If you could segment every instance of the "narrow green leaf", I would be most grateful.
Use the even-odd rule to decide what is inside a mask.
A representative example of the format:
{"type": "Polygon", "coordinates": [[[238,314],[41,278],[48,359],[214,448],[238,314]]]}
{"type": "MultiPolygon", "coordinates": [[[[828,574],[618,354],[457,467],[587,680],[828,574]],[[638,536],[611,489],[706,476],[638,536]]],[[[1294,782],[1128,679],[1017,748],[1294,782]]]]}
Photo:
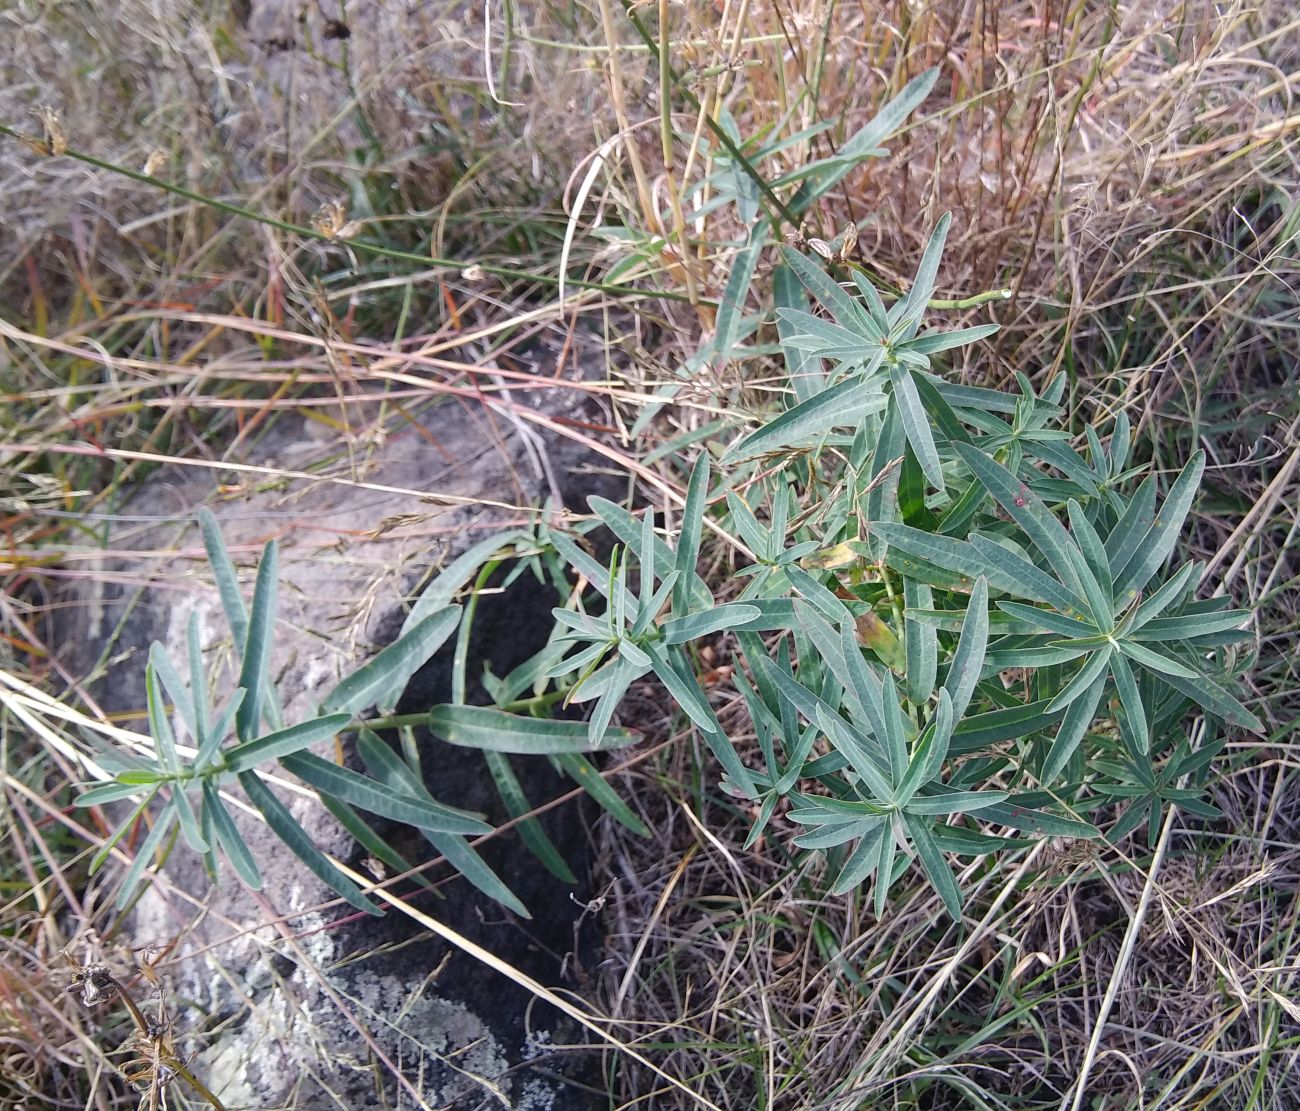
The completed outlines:
{"type": "MultiPolygon", "coordinates": [[[[636,517],[622,506],[597,496],[588,499],[588,506],[606,525],[618,540],[636,552],[638,559],[645,559],[642,550],[642,528],[636,517]]],[[[687,612],[690,607],[705,608],[713,604],[713,597],[708,587],[696,572],[694,558],[685,572],[680,570],[681,558],[663,539],[656,535],[653,544],[656,568],[679,567],[678,571],[665,576],[679,582],[683,577],[690,582],[690,602],[681,612],[687,612]]],[[[697,460],[696,467],[703,465],[707,471],[702,477],[703,487],[700,491],[695,543],[698,557],[698,536],[704,513],[708,481],[706,456],[702,454],[697,460]]],[[[687,505],[683,510],[683,523],[691,507],[692,492],[688,484],[687,505]]],[[[680,554],[683,538],[679,536],[677,549],[680,554]]],[[[696,481],[694,469],[691,481],[696,481]]]]}
{"type": "Polygon", "coordinates": [[[236,733],[242,741],[252,739],[259,730],[263,716],[263,689],[267,679],[278,582],[278,547],[273,539],[266,544],[258,567],[248,627],[247,641],[244,648],[238,685],[247,692],[236,716],[236,733]]]}
{"type": "Polygon", "coordinates": [[[1186,465],[1173,485],[1147,531],[1146,536],[1116,575],[1116,592],[1120,597],[1129,589],[1141,590],[1172,552],[1199,487],[1205,464],[1205,452],[1197,451],[1186,465]]]}
{"type": "Polygon", "coordinates": [[[209,722],[209,698],[201,651],[199,621],[197,611],[191,611],[187,624],[188,659],[190,676],[190,685],[189,692],[194,713],[193,735],[197,749],[202,751],[208,738],[209,722]]]}
{"type": "Polygon", "coordinates": [[[162,693],[152,661],[146,665],[145,677],[147,712],[150,728],[158,755],[160,768],[165,769],[173,776],[180,775],[180,766],[171,725],[164,710],[162,693]]]}
{"type": "Polygon", "coordinates": [[[744,306],[761,253],[768,244],[768,222],[760,218],[749,230],[747,243],[733,258],[731,270],[718,307],[714,341],[714,360],[719,367],[732,357],[731,352],[736,342],[744,315],[744,306]]]}
{"type": "Polygon", "coordinates": [[[639,653],[646,662],[644,666],[634,662],[628,654],[624,653],[611,668],[606,669],[604,673],[608,678],[602,689],[586,728],[586,743],[581,751],[595,750],[603,747],[604,738],[608,735],[614,713],[632,683],[650,668],[649,657],[644,653],[639,653]]]}
{"type": "Polygon", "coordinates": [[[521,530],[506,530],[489,536],[470,547],[439,572],[418,597],[403,623],[399,639],[431,615],[446,608],[461,588],[477,574],[485,563],[501,550],[512,543],[532,541],[532,536],[521,530]]]}
{"type": "Polygon", "coordinates": [[[734,462],[766,453],[810,438],[821,439],[836,427],[856,427],[868,415],[885,409],[887,400],[878,383],[869,376],[853,377],[828,388],[811,399],[797,404],[727,450],[723,460],[734,462]]]}
{"type": "MultiPolygon", "coordinates": [[[[980,820],[1038,835],[1083,838],[1099,837],[1099,831],[1089,823],[1055,814],[1037,808],[1038,804],[1028,802],[1023,796],[1013,796],[1002,803],[983,809],[980,813],[980,820]]],[[[1033,797],[1043,794],[1035,793],[1033,797]]]]}
{"type": "Polygon", "coordinates": [[[996,570],[998,577],[997,581],[990,575],[990,586],[1006,590],[1016,596],[1046,603],[1066,614],[1084,614],[1088,609],[1077,593],[1063,585],[1050,575],[1011,550],[982,535],[972,535],[970,542],[972,547],[990,569],[996,570]]]}
{"type": "Polygon", "coordinates": [[[1132,640],[1167,642],[1178,640],[1190,639],[1235,629],[1254,616],[1250,610],[1232,610],[1219,613],[1198,613],[1152,619],[1128,633],[1132,640]]]}
{"type": "Polygon", "coordinates": [[[912,286],[898,311],[898,321],[918,323],[924,314],[927,304],[933,293],[944,246],[952,220],[951,213],[945,213],[940,219],[929,239],[912,286]]]}
{"type": "Polygon", "coordinates": [[[864,836],[847,859],[832,890],[832,895],[839,896],[855,889],[868,879],[877,868],[880,858],[881,844],[892,836],[887,825],[883,823],[864,836]]]}
{"type": "Polygon", "coordinates": [[[396,793],[366,776],[308,753],[299,753],[281,760],[282,766],[306,783],[365,811],[422,828],[440,832],[478,835],[492,832],[492,827],[482,820],[480,815],[448,806],[430,798],[424,799],[396,793]]]}
{"type": "MultiPolygon", "coordinates": [[[[507,908],[525,918],[532,917],[522,902],[487,864],[476,850],[461,837],[434,828],[420,827],[424,836],[455,870],[473,885],[507,908]]],[[[418,775],[372,733],[364,731],[369,735],[357,743],[366,745],[362,755],[371,771],[381,780],[394,790],[427,803],[438,805],[418,775]]],[[[505,757],[493,753],[504,762],[505,757]]]]}
{"type": "MultiPolygon", "coordinates": [[[[825,387],[825,376],[821,360],[790,345],[788,341],[796,329],[778,314],[777,327],[788,379],[798,401],[806,401],[825,387]]],[[[783,263],[776,267],[772,275],[773,299],[776,307],[804,311],[807,305],[803,292],[790,264],[783,263]]]]}
{"type": "Polygon", "coordinates": [[[955,880],[930,831],[930,822],[909,812],[905,819],[912,840],[917,849],[918,858],[929,881],[941,897],[950,917],[957,922],[961,921],[961,896],[955,880]]]}
{"type": "Polygon", "coordinates": [[[1201,677],[1198,671],[1172,658],[1145,645],[1139,644],[1127,639],[1121,639],[1117,643],[1120,650],[1131,659],[1166,678],[1172,676],[1195,680],[1201,677]]]}
{"type": "Polygon", "coordinates": [[[999,601],[997,604],[999,609],[1038,630],[1076,639],[1102,635],[1096,625],[1036,607],[1014,602],[999,601]]]}
{"type": "Polygon", "coordinates": [[[953,736],[953,752],[963,754],[978,751],[1003,741],[1015,738],[1028,737],[1060,720],[1062,712],[1048,712],[1046,708],[1050,700],[1044,699],[1037,702],[1000,709],[966,717],[957,724],[953,736]]]}
{"type": "Polygon", "coordinates": [[[182,720],[189,735],[197,741],[201,740],[200,731],[193,700],[161,643],[155,641],[150,645],[149,662],[182,720]]]}
{"type": "Polygon", "coordinates": [[[1217,682],[1204,675],[1198,675],[1193,679],[1165,672],[1161,677],[1163,681],[1191,699],[1208,711],[1230,723],[1259,734],[1266,732],[1263,722],[1217,682]]]}
{"type": "Polygon", "coordinates": [[[92,858],[88,868],[88,875],[95,876],[109,855],[111,851],[136,824],[159,792],[159,785],[153,785],[144,798],[139,801],[130,814],[118,827],[113,834],[100,845],[92,858]]]}
{"type": "Polygon", "coordinates": [[[1059,579],[1068,587],[1077,592],[1081,586],[1073,565],[1065,553],[1071,542],[1064,528],[1027,484],[976,447],[956,442],[953,447],[972,472],[1040,550],[1059,579]]]}
{"type": "Polygon", "coordinates": [[[1198,562],[1188,562],[1139,605],[1134,614],[1132,621],[1127,627],[1130,634],[1136,631],[1158,615],[1184,593],[1194,575],[1199,575],[1204,565],[1198,562]]]}
{"type": "MultiPolygon", "coordinates": [[[[367,824],[353,808],[340,800],[325,796],[320,796],[321,803],[351,837],[372,857],[396,874],[412,873],[415,866],[394,849],[367,824]]],[[[428,891],[435,891],[435,887],[420,872],[415,872],[409,877],[428,891]]]]}
{"type": "Polygon", "coordinates": [[[1055,782],[1078,747],[1087,729],[1092,722],[1105,684],[1105,674],[1098,674],[1087,689],[1080,692],[1070,703],[1039,777],[1041,784],[1049,784],[1055,782]]]}
{"type": "Polygon", "coordinates": [[[939,69],[935,66],[909,81],[899,93],[879,110],[875,117],[842,144],[832,165],[810,177],[803,183],[788,203],[791,212],[801,216],[812,203],[832,189],[863,159],[874,154],[884,141],[897,132],[911,113],[922,104],[938,79],[939,69]]]}
{"type": "Polygon", "coordinates": [[[894,878],[895,845],[893,836],[887,831],[879,841],[873,904],[873,908],[877,919],[883,919],[888,892],[892,885],[894,878]]]}
{"type": "Polygon", "coordinates": [[[1099,647],[1089,655],[1084,664],[1048,706],[1048,711],[1059,711],[1089,691],[1099,677],[1103,678],[1114,652],[1111,643],[1099,647]]]}
{"type": "Polygon", "coordinates": [[[584,756],[573,752],[556,755],[556,761],[587,793],[594,801],[624,826],[641,837],[650,837],[650,831],[610,785],[584,756]]]}
{"type": "Polygon", "coordinates": [[[221,744],[229,732],[232,723],[246,694],[244,688],[237,688],[224,708],[210,727],[206,740],[196,753],[194,767],[200,771],[207,771],[220,753],[221,744]]]}
{"type": "MultiPolygon", "coordinates": [[[[336,868],[315,845],[284,805],[270,790],[254,771],[246,771],[239,774],[239,781],[252,804],[261,812],[271,830],[321,881],[355,907],[377,916],[383,912],[368,900],[357,885],[336,868]]],[[[227,847],[223,837],[223,847],[227,847]]]]}
{"type": "MultiPolygon", "coordinates": [[[[589,751],[588,726],[585,722],[527,717],[493,707],[438,705],[429,711],[429,729],[451,744],[488,751],[529,755],[554,755],[589,751]]],[[[610,728],[606,734],[602,749],[621,747],[641,739],[639,734],[628,729],[610,728]]]]}
{"type": "Polygon", "coordinates": [[[1111,674],[1125,712],[1129,727],[1139,752],[1145,754],[1149,751],[1150,739],[1146,713],[1135,678],[1124,654],[1120,652],[1114,654],[1110,663],[1111,674]]]}
{"type": "MultiPolygon", "coordinates": [[[[74,805],[82,808],[95,806],[118,801],[138,795],[142,789],[140,784],[120,781],[105,784],[86,790],[77,796],[74,805]]],[[[159,782],[155,780],[150,783],[159,782]]]]}
{"type": "Polygon", "coordinates": [[[185,782],[172,783],[170,794],[172,803],[175,808],[181,831],[188,845],[197,853],[207,853],[209,846],[201,831],[198,819],[188,796],[185,782]]]}
{"type": "MultiPolygon", "coordinates": [[[[1112,577],[1117,579],[1118,573],[1142,544],[1155,514],[1157,490],[1155,475],[1150,475],[1142,482],[1129,500],[1126,508],[1106,539],[1105,545],[1109,563],[1113,573],[1112,577]]],[[[1126,592],[1120,591],[1120,597],[1126,592]]]]}
{"type": "Polygon", "coordinates": [[[245,651],[248,621],[238,583],[238,579],[215,517],[208,508],[201,508],[197,515],[205,547],[225,616],[231,631],[236,652],[242,658],[245,651]]]}
{"type": "Polygon", "coordinates": [[[344,712],[354,715],[373,705],[386,712],[392,709],[412,676],[429,660],[457,627],[461,616],[461,606],[450,606],[431,614],[378,653],[371,661],[339,683],[320,704],[321,714],[344,712]]]}
{"type": "Polygon", "coordinates": [[[656,674],[678,705],[701,730],[710,749],[719,760],[732,786],[747,798],[757,797],[757,791],[749,774],[728,737],[722,729],[690,669],[682,658],[680,649],[653,644],[649,648],[656,674]]]}
{"type": "Polygon", "coordinates": [[[956,813],[979,812],[1005,801],[1010,796],[1004,791],[968,791],[946,790],[941,792],[913,797],[906,806],[906,811],[911,814],[931,816],[941,816],[956,813]]]}
{"type": "Polygon", "coordinates": [[[960,721],[964,715],[981,675],[989,634],[988,593],[987,579],[982,576],[976,582],[970,597],[957,648],[944,683],[944,688],[951,700],[954,719],[960,721]]]}
{"type": "Polygon", "coordinates": [[[925,355],[936,353],[975,342],[997,332],[1001,326],[997,324],[985,324],[946,331],[929,331],[914,338],[907,342],[907,349],[925,355]]]}
{"type": "Polygon", "coordinates": [[[867,790],[871,792],[874,801],[882,806],[893,803],[894,787],[872,760],[869,754],[865,736],[824,704],[819,702],[815,712],[815,722],[836,750],[843,754],[867,790]]]}
{"type": "Polygon", "coordinates": [[[351,723],[352,715],[344,713],[314,719],[240,744],[226,752],[224,768],[237,773],[249,770],[272,759],[281,759],[317,743],[333,738],[351,723]]]}
{"type": "Polygon", "coordinates": [[[1084,596],[1088,604],[1088,612],[1097,628],[1108,632],[1114,627],[1114,609],[1110,591],[1102,585],[1092,572],[1084,556],[1072,542],[1064,549],[1065,555],[1074,568],[1076,576],[1083,589],[1084,596]]]}
{"type": "Polygon", "coordinates": [[[486,750],[484,757],[499,794],[512,818],[516,819],[516,828],[527,847],[549,872],[562,883],[576,885],[578,880],[538,819],[530,816],[534,808],[524,792],[506,754],[486,750]]]}
{"type": "Polygon", "coordinates": [[[262,878],[249,849],[221,800],[215,783],[210,779],[205,779],[202,784],[204,821],[220,844],[223,853],[243,883],[253,890],[262,890],[262,878]]]}
{"type": "MultiPolygon", "coordinates": [[[[866,339],[879,343],[883,338],[883,334],[863,308],[817,263],[790,247],[781,247],[782,259],[802,284],[844,327],[852,330],[859,340],[866,339]]],[[[788,306],[783,310],[787,313],[799,313],[804,311],[796,306],[788,306]]]]}
{"type": "Polygon", "coordinates": [[[675,645],[745,625],[763,617],[763,610],[757,606],[743,603],[723,603],[708,611],[691,614],[665,622],[660,628],[664,644],[675,645]]]}
{"type": "Polygon", "coordinates": [[[144,870],[154,856],[166,835],[170,831],[176,816],[174,807],[166,804],[156,816],[154,826],[136,851],[135,857],[124,876],[115,899],[115,907],[120,911],[129,903],[143,875],[144,870]]]}
{"type": "Polygon", "coordinates": [[[941,494],[945,490],[941,465],[928,418],[910,372],[903,366],[894,363],[889,370],[894,399],[899,408],[905,433],[928,482],[941,494]]]}
{"type": "Polygon", "coordinates": [[[1105,602],[1104,615],[1098,614],[1099,621],[1104,621],[1113,616],[1115,610],[1110,569],[1103,543],[1077,501],[1072,499],[1067,503],[1072,535],[1092,577],[1099,587],[1099,599],[1105,602]]]}
{"type": "MultiPolygon", "coordinates": [[[[914,703],[920,704],[927,701],[934,688],[937,670],[937,635],[935,629],[910,618],[905,618],[905,639],[907,666],[906,681],[908,696],[914,703]]],[[[933,596],[929,586],[911,579],[904,579],[904,598],[906,610],[930,608],[933,603],[933,596]]]]}

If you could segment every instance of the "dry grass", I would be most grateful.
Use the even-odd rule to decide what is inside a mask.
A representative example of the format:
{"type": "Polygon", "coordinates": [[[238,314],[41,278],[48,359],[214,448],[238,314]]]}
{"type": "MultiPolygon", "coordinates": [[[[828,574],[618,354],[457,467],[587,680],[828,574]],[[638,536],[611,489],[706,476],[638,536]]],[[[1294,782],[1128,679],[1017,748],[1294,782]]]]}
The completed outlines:
{"type": "MultiPolygon", "coordinates": [[[[461,4],[344,4],[345,39],[327,9],[231,4],[128,0],[116,5],[19,3],[0,15],[0,122],[39,135],[34,109],[52,105],[73,149],[292,226],[308,226],[326,204],[390,253],[368,256],[270,222],[256,223],[100,167],[0,139],[0,458],[4,458],[0,666],[35,685],[76,686],[50,652],[50,618],[62,585],[101,544],[89,524],[147,471],[174,458],[219,467],[287,410],[309,411],[346,445],[331,462],[351,479],[368,438],[403,427],[402,406],[478,394],[483,366],[510,382],[512,352],[541,329],[562,338],[578,316],[623,353],[598,392],[621,430],[666,382],[682,391],[638,445],[580,430],[659,499],[681,488],[674,459],[638,463],[645,449],[706,426],[720,407],[759,403],[771,367],[752,359],[678,373],[709,330],[742,230],[726,207],[694,221],[690,187],[710,177],[719,151],[702,117],[726,106],[745,138],[833,119],[835,127],[762,166],[768,177],[831,152],[912,75],[940,64],[942,83],[888,155],[850,176],[815,216],[825,232],[857,222],[864,262],[902,285],[940,212],[956,213],[939,294],[1012,287],[998,342],[966,353],[955,371],[979,381],[1068,373],[1075,427],[1126,406],[1155,467],[1174,468],[1197,445],[1212,458],[1193,545],[1223,589],[1260,609],[1251,703],[1274,731],[1263,743],[1238,738],[1215,796],[1227,818],[1208,830],[1174,816],[1155,855],[1138,839],[1114,849],[1056,845],[967,867],[970,910],[960,929],[946,925],[927,886],[902,884],[884,922],[854,899],[826,899],[776,823],[757,852],[742,851],[747,819],[697,785],[714,779],[683,740],[618,780],[657,834],[650,843],[602,829],[608,956],[589,1021],[606,1041],[611,1107],[1080,1107],[1117,1107],[1284,1107],[1300,1105],[1294,948],[1299,798],[1293,755],[1300,603],[1296,199],[1300,25],[1287,5],[846,4],[741,0],[668,6],[669,61],[704,108],[676,99],[673,127],[697,141],[662,150],[658,64],[617,3],[489,5],[491,28],[461,4]],[[558,304],[553,287],[464,272],[468,263],[553,275],[568,235],[571,272],[598,279],[632,256],[638,265],[615,276],[680,297],[642,299],[632,324],[597,290],[558,304]],[[383,390],[390,403],[377,423],[352,417],[354,402],[383,390]]],[[[0,720],[6,807],[0,819],[0,1107],[33,1098],[125,1106],[105,1055],[126,1037],[66,996],[59,954],[81,929],[112,930],[84,876],[84,841],[61,813],[75,768],[7,711],[0,720]]],[[[634,9],[657,38],[658,6],[634,9]]]]}

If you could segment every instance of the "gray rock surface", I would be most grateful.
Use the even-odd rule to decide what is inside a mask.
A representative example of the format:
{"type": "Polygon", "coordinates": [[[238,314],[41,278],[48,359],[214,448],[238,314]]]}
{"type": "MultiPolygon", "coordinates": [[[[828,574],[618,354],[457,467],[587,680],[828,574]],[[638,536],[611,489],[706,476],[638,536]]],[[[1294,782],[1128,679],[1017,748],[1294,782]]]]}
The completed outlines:
{"type": "MultiPolygon", "coordinates": [[[[571,442],[530,428],[482,405],[445,401],[418,411],[416,423],[377,400],[347,409],[352,435],[319,435],[320,423],[285,414],[222,463],[238,460],[266,472],[191,467],[163,469],[143,484],[112,527],[104,563],[79,611],[84,620],[70,635],[73,657],[101,662],[94,688],[106,711],[139,711],[144,705],[143,672],[148,643],[157,638],[182,660],[186,621],[198,612],[209,665],[227,661],[219,702],[233,686],[229,639],[193,517],[200,504],[216,513],[248,598],[259,548],[271,536],[281,543],[280,595],[272,671],[288,724],[312,716],[321,697],[397,632],[411,593],[427,574],[492,529],[527,517],[502,507],[540,505],[555,486],[575,506],[609,483],[571,442]]],[[[133,947],[176,944],[165,968],[178,1029],[189,1031],[196,1069],[229,1108],[419,1106],[413,1091],[430,1107],[582,1108],[592,1104],[565,1076],[589,1077],[594,1055],[554,1048],[585,1041],[582,1033],[503,977],[428,935],[395,911],[378,920],[329,903],[331,895],[259,822],[240,816],[240,825],[265,876],[264,899],[284,923],[280,932],[226,868],[213,890],[199,858],[180,845],[124,924],[122,939],[133,947]],[[403,1091],[357,1030],[360,1025],[412,1086],[403,1091]]],[[[580,906],[590,895],[550,877],[512,832],[489,839],[480,849],[534,915],[520,920],[457,877],[445,877],[440,899],[404,884],[414,904],[543,983],[572,989],[591,957],[580,906]]],[[[554,599],[525,573],[506,592],[483,597],[474,629],[469,676],[480,675],[484,659],[501,675],[544,641],[554,599]]],[[[420,744],[428,787],[443,802],[485,812],[494,826],[507,819],[480,755],[425,737],[420,744]]],[[[281,793],[316,844],[362,871],[364,856],[312,798],[281,793]]],[[[542,821],[577,875],[586,875],[587,827],[580,807],[566,803],[542,821]]],[[[449,645],[411,682],[401,710],[425,709],[449,694],[449,645]]],[[[591,419],[581,390],[516,390],[516,400],[562,417],[591,419]]],[[[514,761],[531,801],[543,803],[571,787],[541,759],[514,761]]],[[[413,831],[373,822],[413,862],[429,860],[432,851],[413,831]]]]}

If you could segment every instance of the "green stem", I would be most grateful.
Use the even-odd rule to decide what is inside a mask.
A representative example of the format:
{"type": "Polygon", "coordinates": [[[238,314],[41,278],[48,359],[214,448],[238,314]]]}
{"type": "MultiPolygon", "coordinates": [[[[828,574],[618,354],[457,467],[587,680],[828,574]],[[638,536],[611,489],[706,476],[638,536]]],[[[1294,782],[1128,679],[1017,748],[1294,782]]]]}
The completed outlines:
{"type": "MultiPolygon", "coordinates": [[[[394,249],[377,243],[335,237],[312,228],[295,224],[234,204],[207,196],[179,185],[162,180],[69,147],[62,155],[236,217],[248,219],[299,237],[332,243],[363,254],[462,272],[475,268],[480,272],[503,278],[558,286],[561,280],[556,276],[487,264],[462,261],[394,249]]],[[[607,294],[658,298],[689,303],[688,295],[667,291],[650,291],[629,286],[566,277],[565,284],[578,288],[596,290],[607,294]]],[[[27,135],[0,123],[0,135],[27,141],[27,135]]]]}

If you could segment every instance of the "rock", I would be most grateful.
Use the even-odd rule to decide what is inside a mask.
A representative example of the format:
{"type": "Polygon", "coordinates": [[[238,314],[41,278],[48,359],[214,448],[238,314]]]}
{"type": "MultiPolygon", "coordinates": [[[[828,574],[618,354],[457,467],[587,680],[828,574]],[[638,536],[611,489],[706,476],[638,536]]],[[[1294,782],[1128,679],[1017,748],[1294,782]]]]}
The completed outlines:
{"type": "MultiPolygon", "coordinates": [[[[570,505],[597,491],[617,496],[572,442],[469,402],[432,405],[412,424],[377,400],[346,410],[353,434],[322,439],[304,416],[281,416],[240,455],[250,470],[175,466],[154,474],[134,494],[108,539],[106,557],[69,636],[81,657],[105,653],[94,689],[106,712],[138,711],[144,706],[143,669],[149,643],[157,638],[181,661],[188,614],[198,612],[208,664],[227,661],[221,704],[233,685],[229,637],[194,522],[195,509],[206,503],[216,514],[248,599],[255,557],[268,537],[280,540],[280,586],[272,674],[289,724],[312,716],[322,696],[396,633],[405,612],[403,601],[428,572],[494,529],[527,519],[507,506],[541,504],[554,485],[570,505]]],[[[123,925],[122,939],[133,947],[176,944],[165,966],[173,1016],[200,1052],[191,1067],[229,1107],[335,1108],[415,1104],[375,1054],[375,1046],[431,1107],[582,1108],[592,1098],[565,1077],[589,1078],[594,1055],[552,1048],[585,1041],[584,1034],[516,984],[430,935],[394,910],[378,920],[334,904],[332,895],[259,821],[237,816],[263,874],[265,902],[284,920],[283,938],[225,865],[214,890],[198,857],[180,844],[123,925]]],[[[544,984],[575,988],[589,959],[586,821],[581,807],[570,802],[543,815],[542,823],[581,882],[569,888],[548,874],[513,832],[492,837],[480,851],[534,915],[523,921],[450,873],[429,873],[444,897],[422,893],[409,881],[396,888],[418,907],[544,984]]],[[[526,573],[505,592],[482,597],[475,624],[468,675],[478,677],[485,659],[501,675],[544,643],[555,599],[526,573]]],[[[485,812],[494,826],[508,819],[480,755],[425,737],[419,741],[426,783],[439,801],[485,812]]],[[[314,799],[280,793],[314,843],[360,871],[366,857],[314,799]]],[[[410,684],[400,709],[410,713],[449,697],[450,644],[410,684]]],[[[512,762],[535,806],[572,788],[544,759],[512,762]]],[[[581,390],[519,391],[516,396],[552,415],[590,420],[581,390]]],[[[412,830],[371,820],[410,861],[428,861],[433,850],[412,830]]]]}

